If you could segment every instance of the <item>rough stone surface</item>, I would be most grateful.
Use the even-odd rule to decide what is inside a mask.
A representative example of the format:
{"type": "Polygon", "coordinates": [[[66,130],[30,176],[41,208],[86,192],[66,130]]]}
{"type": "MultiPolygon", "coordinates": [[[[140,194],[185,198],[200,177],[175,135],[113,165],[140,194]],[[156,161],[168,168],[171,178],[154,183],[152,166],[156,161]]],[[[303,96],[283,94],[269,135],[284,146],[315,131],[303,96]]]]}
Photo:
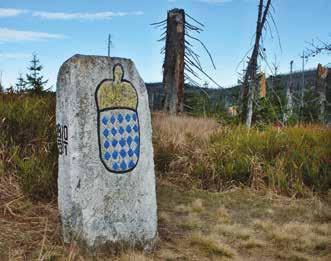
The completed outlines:
{"type": "Polygon", "coordinates": [[[64,240],[68,242],[75,239],[84,241],[88,246],[94,248],[110,243],[126,243],[130,245],[138,245],[147,246],[156,238],[157,228],[157,216],[152,138],[151,119],[146,88],[132,61],[127,59],[96,56],[75,55],[65,62],[60,68],[57,82],[57,98],[56,115],[59,153],[58,202],[63,228],[64,240]],[[120,141],[123,137],[125,142],[125,153],[120,155],[121,149],[118,144],[112,147],[115,137],[120,141]],[[112,116],[117,117],[120,113],[124,118],[123,123],[116,118],[116,122],[111,120],[112,116]],[[103,96],[108,95],[107,88],[115,88],[108,100],[103,96]],[[129,93],[129,98],[120,97],[122,85],[126,91],[122,95],[129,93]],[[136,142],[130,155],[130,144],[135,142],[133,141],[136,135],[136,142]],[[125,117],[129,111],[131,120],[126,121],[125,117]],[[122,126],[127,133],[118,134],[122,126]],[[98,95],[97,89],[98,85],[103,91],[98,95]],[[115,149],[118,153],[117,157],[112,157],[115,149]],[[116,99],[116,108],[110,108],[116,99]],[[112,129],[116,131],[116,135],[111,134],[112,129]],[[120,107],[123,100],[125,109],[120,107]],[[103,105],[98,108],[98,102],[103,105]],[[135,114],[139,121],[135,121],[135,114]],[[105,127],[111,132],[105,131],[105,127]]]}

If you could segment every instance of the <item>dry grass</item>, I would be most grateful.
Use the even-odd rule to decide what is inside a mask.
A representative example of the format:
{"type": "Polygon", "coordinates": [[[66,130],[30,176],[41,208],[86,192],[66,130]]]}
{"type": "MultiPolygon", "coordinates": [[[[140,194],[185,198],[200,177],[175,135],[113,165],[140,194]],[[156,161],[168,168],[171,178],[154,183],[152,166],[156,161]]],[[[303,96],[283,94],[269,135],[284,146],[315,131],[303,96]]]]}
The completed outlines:
{"type": "Polygon", "coordinates": [[[199,233],[195,233],[197,234],[192,234],[189,240],[190,240],[192,246],[195,247],[195,246],[199,248],[203,251],[210,255],[214,255],[223,256],[230,258],[232,258],[235,254],[234,250],[229,246],[220,242],[220,240],[214,235],[210,235],[206,236],[199,233]]]}
{"type": "Polygon", "coordinates": [[[198,198],[199,199],[196,199],[193,201],[191,206],[192,210],[192,211],[197,212],[202,212],[204,209],[203,202],[202,200],[198,198]]]}
{"type": "Polygon", "coordinates": [[[313,251],[317,249],[327,251],[331,251],[331,240],[330,235],[326,236],[322,236],[317,234],[313,231],[313,225],[309,224],[294,222],[290,222],[290,223],[280,226],[275,227],[273,230],[269,231],[268,236],[277,244],[282,247],[290,245],[297,250],[313,251]]]}
{"type": "Polygon", "coordinates": [[[206,153],[209,142],[210,135],[220,128],[220,124],[213,119],[192,117],[188,116],[182,117],[176,116],[172,116],[162,113],[154,113],[152,118],[153,130],[153,141],[156,167],[160,172],[162,174],[167,173],[168,179],[175,184],[188,187],[192,187],[197,186],[198,179],[193,178],[191,175],[196,167],[193,163],[198,161],[206,153]],[[181,179],[176,178],[177,173],[181,173],[181,179]]]}
{"type": "Polygon", "coordinates": [[[247,249],[260,248],[265,248],[266,246],[266,242],[261,240],[255,239],[250,239],[246,241],[243,241],[241,244],[242,247],[247,249]]]}
{"type": "Polygon", "coordinates": [[[331,135],[330,129],[317,125],[298,126],[279,129],[269,126],[262,130],[255,128],[249,130],[243,126],[221,125],[212,119],[183,116],[171,116],[157,112],[153,117],[153,138],[156,166],[160,173],[167,177],[168,181],[174,184],[191,188],[206,189],[212,191],[228,190],[228,189],[242,184],[247,185],[256,190],[263,190],[270,189],[277,193],[293,196],[309,196],[312,190],[326,193],[330,183],[331,135]]]}
{"type": "MultiPolygon", "coordinates": [[[[313,126],[302,128],[293,128],[277,131],[272,128],[263,132],[254,129],[249,132],[241,127],[234,128],[220,125],[212,119],[185,117],[174,117],[156,113],[153,117],[153,134],[156,164],[159,171],[158,183],[159,239],[154,253],[143,253],[134,249],[124,250],[119,254],[101,253],[94,259],[107,260],[216,260],[223,258],[238,260],[331,260],[330,224],[331,220],[331,193],[325,195],[323,201],[309,193],[307,198],[297,199],[296,195],[303,195],[309,185],[315,188],[319,183],[324,186],[329,177],[327,165],[330,159],[329,131],[313,126]],[[293,197],[283,197],[277,192],[285,192],[293,197]],[[249,184],[254,191],[242,186],[239,184],[249,184]],[[319,176],[320,166],[326,171],[319,176]],[[226,190],[220,193],[208,191],[226,190]],[[286,142],[291,142],[292,150],[286,142]]],[[[29,181],[23,174],[18,177],[4,173],[9,165],[15,170],[14,156],[1,143],[0,152],[0,260],[91,260],[75,243],[64,244],[61,237],[56,200],[44,202],[40,201],[31,201],[22,191],[22,184],[29,185],[27,191],[37,191],[41,196],[48,186],[34,182],[40,176],[36,175],[29,181]]],[[[29,154],[30,160],[17,159],[25,173],[32,174],[37,162],[43,163],[38,156],[29,154]]],[[[54,162],[50,161],[52,167],[47,167],[41,172],[51,175],[48,170],[55,169],[54,162]]]]}
{"type": "Polygon", "coordinates": [[[17,178],[12,176],[8,177],[4,176],[0,176],[0,252],[0,257],[11,260],[18,260],[22,258],[31,257],[35,259],[41,260],[46,257],[55,256],[62,251],[63,246],[60,238],[58,216],[58,212],[56,206],[56,202],[45,203],[39,202],[32,202],[23,195],[19,186],[17,178]]]}
{"type": "MultiPolygon", "coordinates": [[[[189,191],[182,191],[171,185],[166,185],[161,182],[158,186],[159,238],[155,249],[151,254],[132,249],[124,250],[116,255],[102,252],[97,254],[96,260],[217,260],[221,259],[244,260],[250,259],[257,260],[329,260],[331,256],[330,207],[324,202],[314,198],[310,199],[291,199],[270,194],[260,195],[246,189],[239,189],[222,193],[212,193],[197,190],[189,191]],[[262,213],[272,213],[265,219],[256,219],[262,213]]],[[[88,255],[74,243],[70,244],[63,244],[61,237],[56,202],[32,202],[21,193],[17,178],[1,176],[0,181],[0,260],[91,260],[88,255]]]]}
{"type": "Polygon", "coordinates": [[[202,229],[205,225],[203,221],[196,213],[190,213],[184,218],[183,218],[181,223],[179,223],[179,226],[183,229],[189,231],[193,230],[197,230],[202,229]]]}
{"type": "Polygon", "coordinates": [[[227,237],[232,237],[235,239],[247,240],[255,233],[250,229],[248,229],[240,225],[236,224],[220,224],[215,227],[215,230],[221,234],[227,237]]]}
{"type": "Polygon", "coordinates": [[[219,207],[216,211],[216,216],[220,222],[225,223],[229,223],[231,220],[231,218],[228,211],[225,207],[219,207]]]}
{"type": "Polygon", "coordinates": [[[160,232],[161,244],[170,237],[172,242],[168,251],[177,253],[181,251],[185,257],[190,256],[191,260],[218,259],[214,256],[231,258],[235,260],[276,260],[280,259],[291,260],[329,260],[331,256],[330,241],[330,221],[329,217],[331,210],[327,201],[322,202],[318,198],[300,199],[292,199],[269,193],[260,195],[247,189],[236,189],[230,192],[218,193],[211,193],[200,191],[194,191],[186,192],[175,190],[173,186],[159,188],[159,208],[162,213],[168,213],[170,223],[160,220],[160,230],[173,231],[173,236],[160,232]],[[201,211],[195,211],[193,206],[198,205],[201,211]],[[256,218],[265,216],[265,220],[256,218]],[[166,207],[161,202],[168,203],[166,207]],[[169,207],[170,199],[172,203],[169,207]]]}
{"type": "Polygon", "coordinates": [[[116,258],[114,258],[114,260],[119,261],[148,261],[153,260],[153,259],[147,256],[142,253],[133,251],[130,251],[130,252],[122,254],[120,257],[116,258]]]}
{"type": "Polygon", "coordinates": [[[187,116],[170,116],[164,113],[153,113],[153,129],[156,133],[158,138],[160,138],[160,142],[165,141],[172,143],[177,143],[178,146],[186,146],[189,138],[199,138],[208,139],[210,135],[216,131],[220,126],[214,119],[208,118],[202,118],[187,116]]]}

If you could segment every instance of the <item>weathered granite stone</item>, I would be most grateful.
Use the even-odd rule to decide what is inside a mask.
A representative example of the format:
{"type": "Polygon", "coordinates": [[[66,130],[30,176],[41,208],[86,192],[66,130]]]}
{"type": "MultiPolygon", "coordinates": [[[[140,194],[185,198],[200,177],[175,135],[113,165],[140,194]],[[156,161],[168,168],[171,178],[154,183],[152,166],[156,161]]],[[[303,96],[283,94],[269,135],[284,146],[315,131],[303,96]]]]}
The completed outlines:
{"type": "Polygon", "coordinates": [[[151,119],[146,88],[132,61],[127,59],[96,56],[75,55],[65,62],[60,69],[57,82],[57,95],[56,114],[59,154],[58,200],[60,213],[63,225],[64,241],[81,240],[93,249],[109,243],[125,243],[131,245],[137,245],[148,246],[156,236],[157,227],[155,180],[152,141],[151,119]]]}

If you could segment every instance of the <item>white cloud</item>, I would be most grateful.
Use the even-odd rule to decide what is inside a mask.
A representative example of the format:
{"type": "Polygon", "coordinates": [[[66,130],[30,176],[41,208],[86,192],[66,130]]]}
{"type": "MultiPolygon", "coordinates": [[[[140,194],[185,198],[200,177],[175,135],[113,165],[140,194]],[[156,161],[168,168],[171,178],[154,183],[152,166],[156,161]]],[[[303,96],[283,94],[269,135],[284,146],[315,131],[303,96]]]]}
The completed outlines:
{"type": "Polygon", "coordinates": [[[112,19],[113,17],[134,16],[142,15],[145,14],[141,11],[127,12],[116,12],[108,11],[104,12],[86,13],[78,12],[74,13],[60,12],[35,11],[22,9],[6,8],[0,8],[0,18],[5,17],[12,17],[20,15],[24,13],[28,13],[35,17],[52,20],[99,20],[112,19]]]}
{"type": "Polygon", "coordinates": [[[0,17],[12,17],[17,16],[24,13],[28,12],[27,10],[21,9],[5,8],[0,8],[0,17]]]}
{"type": "Polygon", "coordinates": [[[31,41],[39,41],[53,39],[58,39],[66,37],[64,35],[56,34],[52,34],[44,32],[26,31],[22,31],[5,28],[0,28],[0,42],[31,41]]]}
{"type": "Polygon", "coordinates": [[[16,59],[23,59],[30,58],[31,56],[31,54],[23,53],[0,53],[0,59],[9,59],[7,60],[16,59]]]}
{"type": "Polygon", "coordinates": [[[210,4],[218,4],[231,2],[233,0],[194,0],[197,2],[207,3],[210,4]]]}
{"type": "Polygon", "coordinates": [[[33,12],[32,14],[33,16],[51,20],[98,20],[111,19],[114,17],[119,17],[137,15],[143,15],[143,11],[127,12],[115,12],[107,11],[107,12],[85,13],[76,13],[54,12],[33,12]]]}
{"type": "MultiPolygon", "coordinates": [[[[218,4],[227,3],[232,1],[234,0],[193,0],[193,1],[202,3],[213,4],[218,4]]],[[[178,1],[176,0],[169,0],[167,1],[172,3],[178,1]]]]}

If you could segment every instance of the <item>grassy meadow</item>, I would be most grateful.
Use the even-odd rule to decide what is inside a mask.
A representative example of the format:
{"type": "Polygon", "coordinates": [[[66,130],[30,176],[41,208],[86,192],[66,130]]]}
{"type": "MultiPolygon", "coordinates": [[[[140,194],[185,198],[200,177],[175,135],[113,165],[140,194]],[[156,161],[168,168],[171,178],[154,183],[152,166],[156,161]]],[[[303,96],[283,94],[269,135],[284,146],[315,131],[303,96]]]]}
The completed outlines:
{"type": "MultiPolygon", "coordinates": [[[[154,156],[156,166],[159,234],[154,250],[147,253],[132,249],[126,249],[117,253],[98,253],[96,258],[112,260],[331,260],[331,191],[331,130],[320,125],[302,125],[280,128],[268,126],[248,130],[244,126],[222,124],[220,119],[192,117],[187,115],[173,116],[155,112],[152,116],[154,156]]],[[[0,95],[0,260],[91,260],[74,243],[67,245],[62,242],[57,206],[57,150],[55,140],[55,99],[53,95],[38,96],[9,94],[0,95]]]]}

